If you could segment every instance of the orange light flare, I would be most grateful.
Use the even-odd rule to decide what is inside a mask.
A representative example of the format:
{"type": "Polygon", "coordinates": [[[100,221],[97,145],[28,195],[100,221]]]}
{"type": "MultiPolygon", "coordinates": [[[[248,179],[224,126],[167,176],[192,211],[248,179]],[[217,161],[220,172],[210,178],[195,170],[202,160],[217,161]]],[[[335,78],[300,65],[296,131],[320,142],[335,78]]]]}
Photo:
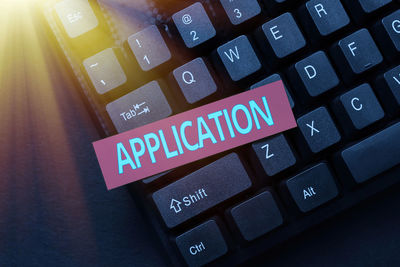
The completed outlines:
{"type": "MultiPolygon", "coordinates": [[[[56,55],[55,44],[49,43],[37,1],[17,0],[1,1],[0,6],[2,13],[0,20],[0,125],[1,132],[0,143],[0,225],[13,225],[13,229],[24,229],[15,231],[16,239],[22,242],[29,232],[24,232],[26,223],[36,223],[45,222],[50,232],[66,234],[64,246],[68,246],[68,251],[82,252],[88,246],[96,247],[96,244],[82,187],[83,178],[77,165],[77,155],[73,152],[71,137],[67,132],[65,125],[67,122],[64,114],[67,109],[60,96],[60,90],[55,90],[62,82],[65,89],[76,90],[67,75],[63,63],[56,55]],[[59,214],[66,214],[59,219],[59,214]],[[82,233],[85,239],[82,243],[82,233]]],[[[71,91],[65,94],[72,95],[71,91]]]]}

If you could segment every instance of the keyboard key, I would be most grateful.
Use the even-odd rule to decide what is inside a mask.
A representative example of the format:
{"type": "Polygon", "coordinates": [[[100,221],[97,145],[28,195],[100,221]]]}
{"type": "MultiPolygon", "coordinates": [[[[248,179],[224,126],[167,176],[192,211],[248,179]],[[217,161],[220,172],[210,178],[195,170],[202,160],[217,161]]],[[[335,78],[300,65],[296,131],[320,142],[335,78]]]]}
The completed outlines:
{"type": "Polygon", "coordinates": [[[232,0],[220,0],[221,3],[232,24],[237,25],[242,23],[252,18],[261,13],[261,8],[257,0],[238,1],[232,0]]]}
{"type": "Polygon", "coordinates": [[[158,82],[157,81],[153,81],[135,90],[112,102],[106,105],[106,109],[116,129],[120,133],[168,117],[172,114],[172,110],[158,82]]]}
{"type": "Polygon", "coordinates": [[[175,182],[161,189],[153,194],[153,199],[164,221],[169,228],[174,227],[232,197],[251,187],[251,181],[237,154],[232,153],[198,170],[175,182]]]}
{"type": "MultiPolygon", "coordinates": [[[[350,20],[343,6],[339,0],[311,0],[306,3],[306,8],[308,16],[311,18],[313,24],[318,32],[318,36],[326,36],[331,34],[343,28],[350,24],[350,20]]],[[[307,24],[305,28],[307,30],[311,24],[307,24]]]]}
{"type": "Polygon", "coordinates": [[[123,69],[122,68],[114,51],[112,48],[108,48],[91,57],[84,60],[83,64],[96,90],[99,94],[103,94],[126,83],[127,78],[123,69]]]}
{"type": "Polygon", "coordinates": [[[181,36],[185,43],[188,48],[192,48],[203,43],[212,38],[216,35],[216,31],[207,14],[204,8],[201,3],[197,2],[192,5],[174,14],[172,18],[181,36]]]}
{"type": "Polygon", "coordinates": [[[370,69],[374,67],[383,61],[382,56],[370,34],[367,29],[362,29],[354,33],[339,41],[337,45],[336,44],[332,50],[333,58],[341,71],[345,79],[349,80],[355,75],[361,74],[370,69]]]}
{"type": "Polygon", "coordinates": [[[212,95],[216,92],[218,88],[207,66],[202,58],[197,58],[193,60],[178,68],[173,71],[173,75],[179,86],[188,103],[193,104],[207,97],[212,95]]]}
{"type": "Polygon", "coordinates": [[[313,153],[317,153],[339,142],[341,137],[328,111],[325,107],[320,107],[307,114],[300,117],[297,121],[298,126],[309,148],[313,153]]]}
{"type": "Polygon", "coordinates": [[[270,49],[265,50],[267,54],[280,59],[284,58],[303,48],[307,44],[298,26],[293,17],[290,13],[285,13],[280,16],[276,18],[269,21],[262,25],[262,29],[261,38],[259,38],[261,47],[266,47],[265,36],[270,49]]]}
{"type": "Polygon", "coordinates": [[[400,162],[400,122],[393,125],[366,139],[348,148],[341,152],[341,157],[348,168],[352,176],[357,183],[362,183],[387,170],[399,164],[400,162]]]}
{"type": "Polygon", "coordinates": [[[159,30],[156,25],[151,25],[143,30],[130,36],[128,40],[129,45],[136,58],[137,61],[142,69],[142,70],[147,71],[152,69],[171,59],[171,54],[159,30]]]}
{"type": "Polygon", "coordinates": [[[156,175],[154,175],[148,178],[142,180],[143,183],[145,184],[149,184],[155,182],[153,181],[157,181],[161,178],[165,176],[173,170],[168,170],[170,171],[166,171],[156,175]]]}
{"type": "Polygon", "coordinates": [[[350,9],[354,12],[359,15],[365,14],[369,14],[379,9],[392,2],[392,0],[345,0],[348,4],[350,9]]]}
{"type": "Polygon", "coordinates": [[[396,58],[396,56],[399,56],[400,48],[400,10],[398,10],[380,20],[374,27],[374,32],[383,49],[382,50],[387,56],[389,59],[396,58]]]}
{"type": "Polygon", "coordinates": [[[238,81],[256,72],[261,69],[261,64],[251,44],[246,36],[243,35],[236,38],[217,48],[218,55],[233,81],[238,81]]]}
{"type": "Polygon", "coordinates": [[[290,105],[293,110],[295,103],[289,91],[286,83],[282,79],[280,75],[278,74],[274,74],[254,84],[250,87],[250,89],[254,89],[280,80],[284,83],[285,90],[287,94],[290,105]]]}
{"type": "Polygon", "coordinates": [[[323,163],[320,163],[303,172],[287,180],[285,184],[290,194],[300,210],[303,212],[307,212],[335,198],[339,192],[335,181],[330,170],[329,169],[327,164],[323,163]]]}
{"type": "Polygon", "coordinates": [[[400,65],[388,71],[381,76],[379,78],[377,82],[379,90],[377,92],[383,100],[383,103],[388,106],[388,109],[393,113],[400,109],[400,65]]]}
{"type": "Polygon", "coordinates": [[[210,220],[184,233],[176,238],[176,243],[180,251],[186,262],[190,266],[201,266],[210,262],[218,258],[227,253],[228,248],[220,230],[215,220],[210,220]]]}
{"type": "Polygon", "coordinates": [[[339,80],[328,58],[324,52],[319,51],[296,63],[290,70],[290,76],[293,80],[295,84],[299,84],[303,88],[302,93],[307,97],[315,97],[320,95],[334,88],[339,85],[339,80]]]}
{"type": "Polygon", "coordinates": [[[384,112],[369,84],[363,84],[342,95],[335,101],[337,109],[337,115],[338,119],[342,122],[344,129],[352,128],[350,129],[360,130],[378,121],[384,117],[384,112]]]}
{"type": "Polygon", "coordinates": [[[241,234],[245,240],[250,241],[267,233],[279,226],[283,223],[283,219],[279,209],[271,193],[266,191],[232,208],[230,213],[241,234]]]}
{"type": "Polygon", "coordinates": [[[258,141],[252,144],[252,148],[257,158],[261,164],[265,172],[268,176],[272,176],[277,174],[286,169],[292,166],[296,163],[296,159],[291,148],[288,143],[284,135],[281,134],[276,136],[258,141]]]}
{"type": "Polygon", "coordinates": [[[82,35],[98,26],[98,20],[91,7],[88,0],[64,0],[55,4],[55,10],[60,20],[63,25],[65,30],[70,38],[75,38],[82,35]]]}

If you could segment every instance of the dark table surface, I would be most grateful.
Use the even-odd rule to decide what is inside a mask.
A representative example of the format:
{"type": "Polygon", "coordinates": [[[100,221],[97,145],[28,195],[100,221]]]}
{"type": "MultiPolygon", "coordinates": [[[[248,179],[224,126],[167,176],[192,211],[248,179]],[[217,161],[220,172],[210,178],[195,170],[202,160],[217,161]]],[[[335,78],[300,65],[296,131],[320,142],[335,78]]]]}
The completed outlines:
{"type": "MultiPolygon", "coordinates": [[[[0,46],[2,65],[6,62],[11,63],[1,72],[0,124],[1,128],[0,149],[0,266],[162,266],[166,263],[160,252],[162,251],[152,230],[140,213],[136,205],[124,187],[107,192],[91,143],[100,137],[70,77],[71,73],[65,67],[50,44],[46,44],[44,32],[32,25],[26,29],[19,28],[25,24],[15,17],[15,30],[29,36],[29,48],[15,36],[5,46],[0,46]],[[36,36],[30,36],[33,31],[36,36]]],[[[262,257],[266,264],[273,266],[340,266],[400,266],[400,190],[398,186],[289,241],[272,255],[267,254],[262,257]]]]}

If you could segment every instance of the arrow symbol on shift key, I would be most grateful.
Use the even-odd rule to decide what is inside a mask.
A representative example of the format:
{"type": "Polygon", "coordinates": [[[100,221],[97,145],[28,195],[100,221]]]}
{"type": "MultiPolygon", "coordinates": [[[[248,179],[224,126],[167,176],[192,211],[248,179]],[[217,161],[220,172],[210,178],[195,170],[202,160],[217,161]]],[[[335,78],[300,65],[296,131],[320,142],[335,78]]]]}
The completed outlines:
{"type": "Polygon", "coordinates": [[[181,206],[180,208],[181,202],[174,199],[171,199],[170,209],[174,209],[175,213],[179,213],[181,210],[181,206]]]}

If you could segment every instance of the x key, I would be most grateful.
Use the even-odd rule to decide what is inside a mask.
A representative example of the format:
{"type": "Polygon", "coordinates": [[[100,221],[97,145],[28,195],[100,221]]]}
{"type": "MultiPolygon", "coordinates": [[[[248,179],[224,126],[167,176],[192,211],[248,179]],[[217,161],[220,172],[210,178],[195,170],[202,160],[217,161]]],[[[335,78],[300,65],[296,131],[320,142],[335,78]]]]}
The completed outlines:
{"type": "Polygon", "coordinates": [[[341,137],[329,113],[325,107],[320,107],[304,115],[297,120],[298,125],[300,129],[302,137],[304,138],[307,144],[308,149],[312,151],[313,153],[317,153],[335,144],[340,141],[341,137]]]}

